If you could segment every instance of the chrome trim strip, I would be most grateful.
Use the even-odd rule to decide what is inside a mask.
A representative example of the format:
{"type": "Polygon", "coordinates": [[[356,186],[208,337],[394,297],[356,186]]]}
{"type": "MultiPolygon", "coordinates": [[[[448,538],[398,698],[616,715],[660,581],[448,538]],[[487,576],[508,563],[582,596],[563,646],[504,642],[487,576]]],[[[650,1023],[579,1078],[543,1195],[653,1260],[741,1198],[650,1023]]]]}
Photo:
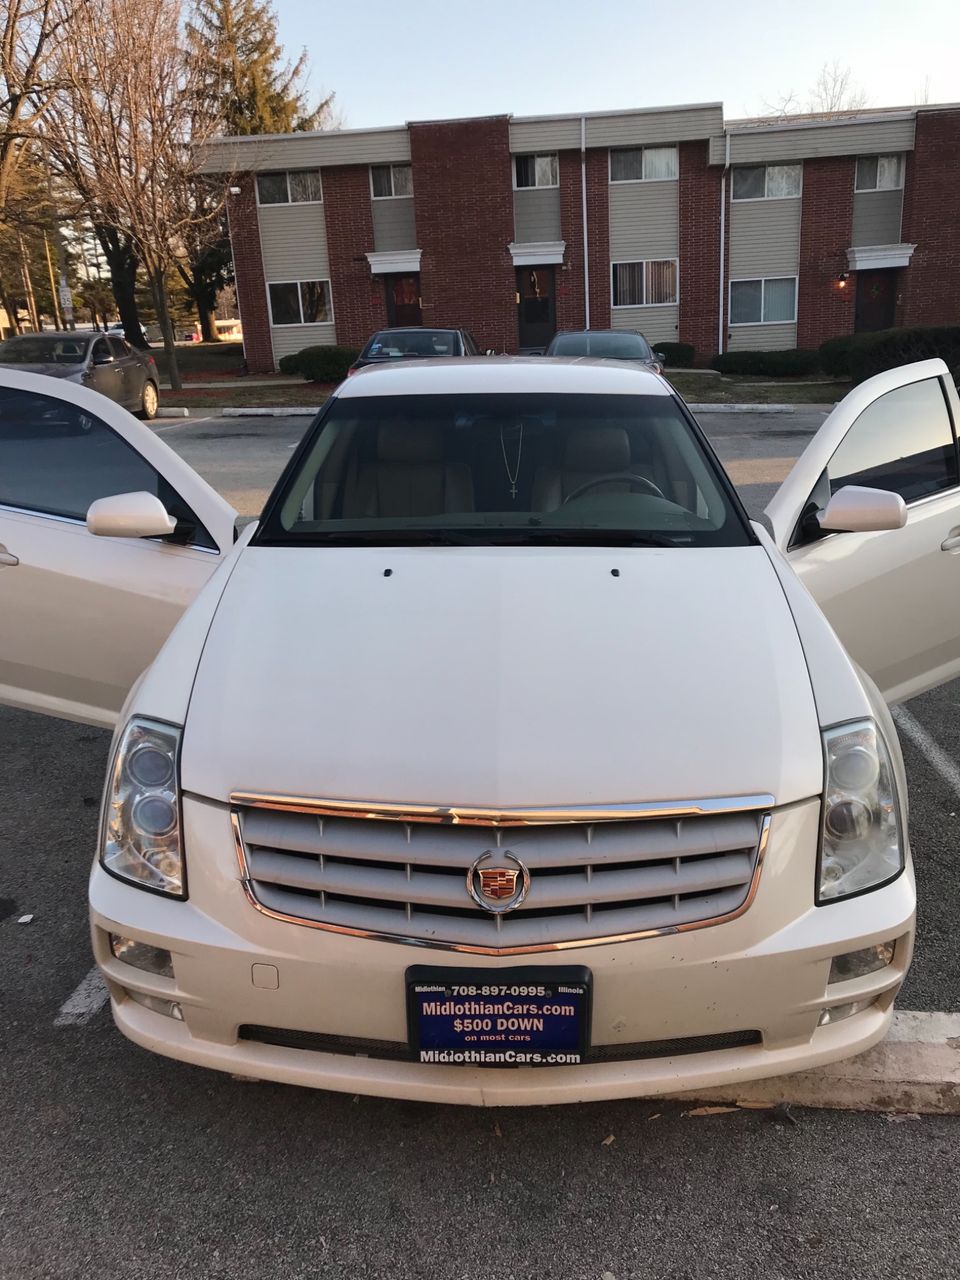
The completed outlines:
{"type": "Polygon", "coordinates": [[[230,805],[302,813],[320,816],[410,822],[498,827],[624,821],[660,818],[677,818],[772,809],[776,798],[768,794],[672,801],[553,807],[509,808],[497,809],[473,806],[436,806],[424,804],[404,804],[332,799],[315,799],[234,791],[230,797],[230,805]]]}
{"type": "Polygon", "coordinates": [[[653,937],[679,934],[730,922],[744,914],[755,900],[767,848],[772,815],[764,813],[758,844],[755,870],[744,902],[735,910],[714,918],[677,925],[623,934],[502,948],[429,940],[314,921],[276,911],[265,906],[256,898],[247,864],[239,814],[232,810],[230,815],[243,890],[250,904],[266,917],[286,923],[342,935],[376,941],[465,954],[501,957],[551,952],[560,952],[602,945],[611,945],[653,937]]]}

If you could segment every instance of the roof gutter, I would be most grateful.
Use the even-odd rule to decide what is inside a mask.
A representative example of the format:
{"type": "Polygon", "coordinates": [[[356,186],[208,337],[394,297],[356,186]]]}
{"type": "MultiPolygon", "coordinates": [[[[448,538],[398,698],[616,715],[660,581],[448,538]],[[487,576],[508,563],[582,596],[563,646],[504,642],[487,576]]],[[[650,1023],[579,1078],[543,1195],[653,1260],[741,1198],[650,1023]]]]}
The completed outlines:
{"type": "Polygon", "coordinates": [[[725,310],[725,255],[726,233],[726,187],[727,173],[730,167],[730,133],[725,129],[725,160],[721,180],[721,203],[719,229],[720,233],[719,258],[719,298],[718,321],[718,353],[723,355],[725,344],[725,326],[724,322],[725,310]]]}
{"type": "Polygon", "coordinates": [[[582,224],[583,256],[584,302],[585,329],[589,329],[591,317],[590,312],[589,246],[589,238],[587,212],[586,133],[586,116],[581,115],[580,120],[581,182],[582,224]]]}

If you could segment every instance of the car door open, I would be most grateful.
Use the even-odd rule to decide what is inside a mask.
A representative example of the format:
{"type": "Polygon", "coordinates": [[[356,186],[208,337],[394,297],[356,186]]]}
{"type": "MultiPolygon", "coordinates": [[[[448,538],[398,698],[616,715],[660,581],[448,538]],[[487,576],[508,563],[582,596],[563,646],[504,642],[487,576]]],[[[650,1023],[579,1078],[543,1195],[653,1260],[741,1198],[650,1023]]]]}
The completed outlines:
{"type": "Polygon", "coordinates": [[[930,360],[884,372],[853,389],[829,416],[766,509],[775,540],[819,604],[854,660],[872,677],[888,701],[897,703],[960,674],[960,466],[956,434],[960,403],[946,364],[930,360]],[[897,516],[890,495],[903,500],[897,516]]]}
{"type": "Polygon", "coordinates": [[[38,375],[2,370],[0,374],[0,671],[0,702],[100,725],[112,725],[131,684],[152,660],[182,613],[233,545],[236,512],[148,428],[92,391],[38,375]],[[103,504],[118,495],[129,495],[125,503],[103,504]],[[90,507],[100,510],[87,526],[90,507]]]}

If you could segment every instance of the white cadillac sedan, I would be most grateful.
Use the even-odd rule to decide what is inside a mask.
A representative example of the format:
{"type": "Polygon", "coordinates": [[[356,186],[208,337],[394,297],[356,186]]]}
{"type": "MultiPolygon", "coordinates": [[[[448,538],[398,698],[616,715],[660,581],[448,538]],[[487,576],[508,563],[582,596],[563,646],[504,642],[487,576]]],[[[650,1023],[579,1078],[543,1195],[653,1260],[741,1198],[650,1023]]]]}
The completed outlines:
{"type": "Polygon", "coordinates": [[[960,674],[960,491],[957,394],[940,360],[891,371],[851,391],[810,444],[761,521],[751,522],[688,409],[659,375],[618,364],[503,359],[446,361],[362,373],[343,385],[309,428],[257,523],[234,538],[235,513],[142,423],[85,389],[6,369],[0,378],[0,701],[116,729],[90,888],[93,945],[121,1032],[159,1054],[252,1077],[386,1096],[479,1104],[545,1103],[656,1094],[793,1071],[858,1053],[883,1036],[911,957],[915,906],[902,761],[887,705],[960,674]]]}

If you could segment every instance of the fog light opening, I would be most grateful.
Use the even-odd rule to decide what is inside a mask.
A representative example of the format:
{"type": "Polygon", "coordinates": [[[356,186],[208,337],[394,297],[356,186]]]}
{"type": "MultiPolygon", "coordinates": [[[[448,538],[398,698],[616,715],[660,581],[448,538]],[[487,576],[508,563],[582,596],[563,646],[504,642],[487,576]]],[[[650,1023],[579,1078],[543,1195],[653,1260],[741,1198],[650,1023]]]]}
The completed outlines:
{"type": "Polygon", "coordinates": [[[830,1025],[847,1019],[865,1010],[874,1004],[877,997],[870,998],[846,1003],[829,1007],[822,1010],[820,1014],[818,1025],[823,1026],[830,1025]]]}
{"type": "Polygon", "coordinates": [[[174,974],[171,952],[167,950],[133,939],[110,933],[110,945],[113,956],[124,963],[143,971],[172,979],[174,974]]]}
{"type": "Polygon", "coordinates": [[[154,996],[148,994],[127,989],[126,993],[130,999],[151,1011],[180,1021],[184,1021],[182,1007],[177,1002],[154,996]]]}
{"type": "Polygon", "coordinates": [[[896,945],[895,941],[889,941],[865,948],[842,954],[833,958],[828,981],[830,984],[852,980],[878,971],[890,965],[893,961],[896,945]]]}

